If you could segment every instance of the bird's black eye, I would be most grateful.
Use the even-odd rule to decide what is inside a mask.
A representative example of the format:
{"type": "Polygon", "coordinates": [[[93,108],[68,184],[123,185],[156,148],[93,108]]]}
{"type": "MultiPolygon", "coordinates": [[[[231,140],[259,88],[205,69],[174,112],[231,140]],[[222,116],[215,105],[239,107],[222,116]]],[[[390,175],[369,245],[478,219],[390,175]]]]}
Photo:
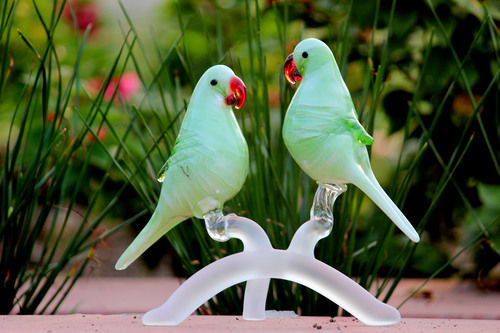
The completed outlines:
{"type": "Polygon", "coordinates": [[[218,80],[212,79],[210,82],[211,85],[213,86],[217,85],[218,82],[216,81],[218,80]]]}
{"type": "Polygon", "coordinates": [[[308,56],[308,54],[305,50],[302,54],[303,59],[304,58],[307,58],[308,56]]]}

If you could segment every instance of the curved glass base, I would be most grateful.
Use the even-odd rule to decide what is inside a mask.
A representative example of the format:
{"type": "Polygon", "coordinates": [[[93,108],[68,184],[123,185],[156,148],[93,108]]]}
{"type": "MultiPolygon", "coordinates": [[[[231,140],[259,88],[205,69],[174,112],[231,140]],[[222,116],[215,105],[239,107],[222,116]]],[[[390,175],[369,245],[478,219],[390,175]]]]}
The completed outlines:
{"type": "Polygon", "coordinates": [[[289,280],[306,286],[321,294],[337,304],[367,325],[391,325],[399,322],[400,314],[397,309],[380,301],[344,274],[316,259],[285,250],[268,249],[259,251],[245,251],[222,258],[200,270],[180,286],[163,305],[146,313],[142,318],[144,325],[167,325],[171,326],[179,324],[201,305],[220,292],[229,287],[247,280],[266,279],[272,278],[289,280]]]}
{"type": "Polygon", "coordinates": [[[332,209],[336,198],[347,189],[346,185],[319,184],[311,211],[311,219],[302,225],[295,234],[287,250],[273,249],[265,231],[255,222],[249,219],[231,214],[224,216],[220,210],[210,212],[204,216],[207,232],[215,241],[226,241],[232,238],[239,238],[244,243],[244,251],[221,259],[203,268],[182,284],[163,305],[146,313],[143,317],[143,324],[148,325],[178,325],[201,305],[220,292],[238,283],[247,281],[244,299],[243,318],[247,320],[266,320],[265,306],[269,284],[271,278],[283,279],[295,282],[311,288],[339,305],[367,325],[391,325],[399,322],[400,316],[398,310],[378,300],[355,282],[342,273],[314,258],[314,249],[318,241],[330,234],[334,223],[332,209]]]}

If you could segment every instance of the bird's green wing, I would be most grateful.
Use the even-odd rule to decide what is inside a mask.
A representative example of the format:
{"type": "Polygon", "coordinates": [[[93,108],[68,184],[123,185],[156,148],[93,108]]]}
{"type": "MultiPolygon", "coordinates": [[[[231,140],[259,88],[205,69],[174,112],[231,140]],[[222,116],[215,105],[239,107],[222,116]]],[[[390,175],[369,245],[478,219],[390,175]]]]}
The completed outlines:
{"type": "Polygon", "coordinates": [[[359,144],[365,145],[369,145],[373,144],[374,140],[363,127],[359,122],[354,112],[346,112],[331,106],[324,106],[304,104],[297,104],[289,106],[283,129],[283,133],[293,140],[303,138],[303,136],[312,137],[316,137],[318,133],[334,133],[339,134],[345,132],[349,132],[359,144]]]}
{"type": "MultiPolygon", "coordinates": [[[[191,135],[185,135],[184,136],[182,132],[177,138],[174,144],[174,146],[171,154],[160,170],[157,175],[157,181],[161,183],[164,182],[166,173],[169,168],[172,164],[189,156],[185,151],[190,147],[196,146],[195,136],[191,135]]],[[[185,132],[190,132],[186,130],[185,132]]]]}

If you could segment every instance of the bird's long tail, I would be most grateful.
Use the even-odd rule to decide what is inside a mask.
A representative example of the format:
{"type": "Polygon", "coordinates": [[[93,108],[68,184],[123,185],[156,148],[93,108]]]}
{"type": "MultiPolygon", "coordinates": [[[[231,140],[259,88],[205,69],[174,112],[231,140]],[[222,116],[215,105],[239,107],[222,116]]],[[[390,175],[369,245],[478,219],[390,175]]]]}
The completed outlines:
{"type": "Polygon", "coordinates": [[[418,234],[412,225],[381,187],[371,171],[362,174],[364,175],[358,179],[353,183],[363,191],[394,223],[408,238],[414,242],[419,242],[420,238],[418,234]]]}
{"type": "Polygon", "coordinates": [[[173,218],[166,215],[165,209],[158,205],[151,218],[138,235],[123,253],[115,264],[115,269],[120,270],[124,270],[154,243],[162,236],[184,219],[181,217],[177,217],[173,218]]]}

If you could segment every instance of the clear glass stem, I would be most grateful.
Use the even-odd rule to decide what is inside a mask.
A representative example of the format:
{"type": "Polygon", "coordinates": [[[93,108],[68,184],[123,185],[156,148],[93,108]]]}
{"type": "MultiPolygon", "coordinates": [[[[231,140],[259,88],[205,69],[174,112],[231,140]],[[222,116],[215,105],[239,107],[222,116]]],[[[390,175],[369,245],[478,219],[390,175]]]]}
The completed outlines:
{"type": "Polygon", "coordinates": [[[318,188],[315,194],[313,204],[310,211],[310,220],[314,220],[320,223],[325,225],[325,228],[330,228],[330,232],[334,222],[333,213],[333,206],[338,196],[347,190],[347,184],[323,184],[319,184],[318,188]]]}
{"type": "Polygon", "coordinates": [[[316,192],[310,214],[310,220],[302,224],[300,228],[295,233],[290,243],[288,250],[311,257],[314,257],[314,248],[319,240],[326,237],[330,234],[333,227],[334,220],[333,215],[333,206],[338,196],[347,190],[347,186],[344,184],[337,184],[333,185],[327,184],[320,184],[316,192]]]}

